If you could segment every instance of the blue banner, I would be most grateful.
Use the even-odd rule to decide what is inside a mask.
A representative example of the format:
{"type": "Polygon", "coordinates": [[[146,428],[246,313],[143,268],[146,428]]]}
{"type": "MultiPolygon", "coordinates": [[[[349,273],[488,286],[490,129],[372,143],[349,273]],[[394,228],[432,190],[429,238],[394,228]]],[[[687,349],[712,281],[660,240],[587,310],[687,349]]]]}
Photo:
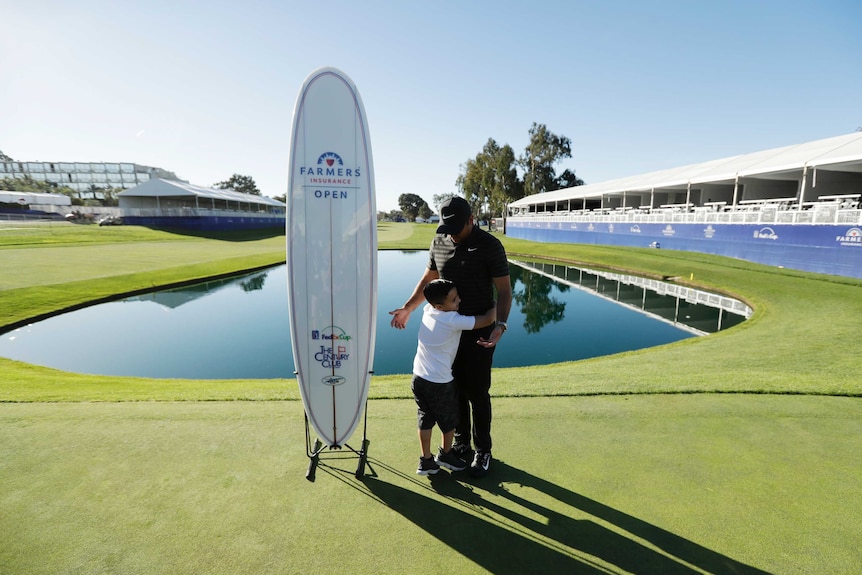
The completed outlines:
{"type": "Polygon", "coordinates": [[[511,237],[544,242],[575,243],[640,247],[655,247],[728,256],[770,265],[813,272],[862,278],[862,230],[859,226],[826,224],[821,225],[689,223],[536,222],[508,219],[505,232],[511,237]]]}

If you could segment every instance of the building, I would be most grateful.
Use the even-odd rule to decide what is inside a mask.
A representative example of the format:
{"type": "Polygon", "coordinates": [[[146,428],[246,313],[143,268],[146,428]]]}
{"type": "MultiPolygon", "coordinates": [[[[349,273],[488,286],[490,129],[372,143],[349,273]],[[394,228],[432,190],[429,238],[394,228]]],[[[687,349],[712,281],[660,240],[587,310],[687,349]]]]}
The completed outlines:
{"type": "Polygon", "coordinates": [[[0,178],[18,179],[28,176],[38,182],[47,182],[60,187],[68,187],[75,191],[80,199],[97,199],[102,197],[95,188],[117,188],[128,189],[146,182],[154,178],[173,180],[180,180],[177,176],[171,172],[159,168],[130,163],[80,162],[31,162],[0,160],[0,178]]]}

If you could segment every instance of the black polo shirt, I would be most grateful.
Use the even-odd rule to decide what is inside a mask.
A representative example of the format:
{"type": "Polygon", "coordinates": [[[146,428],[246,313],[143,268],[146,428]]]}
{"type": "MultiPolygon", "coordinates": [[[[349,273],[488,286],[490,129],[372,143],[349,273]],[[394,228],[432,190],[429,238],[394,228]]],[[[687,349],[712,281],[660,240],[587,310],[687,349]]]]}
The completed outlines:
{"type": "Polygon", "coordinates": [[[457,246],[448,235],[438,234],[432,242],[429,252],[429,269],[438,271],[441,278],[454,282],[461,298],[459,314],[473,316],[485,313],[494,304],[494,293],[493,278],[509,276],[509,270],[505,250],[501,242],[491,234],[474,225],[471,234],[457,246]]]}

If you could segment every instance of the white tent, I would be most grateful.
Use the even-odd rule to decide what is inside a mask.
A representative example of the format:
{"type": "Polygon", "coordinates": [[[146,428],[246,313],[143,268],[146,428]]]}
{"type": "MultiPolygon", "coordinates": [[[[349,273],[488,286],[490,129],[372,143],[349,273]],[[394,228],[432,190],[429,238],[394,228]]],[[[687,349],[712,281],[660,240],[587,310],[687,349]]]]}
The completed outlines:
{"type": "Polygon", "coordinates": [[[71,198],[62,194],[36,193],[30,192],[5,191],[0,191],[0,203],[36,206],[53,205],[67,206],[71,205],[71,198]]]}
{"type": "MultiPolygon", "coordinates": [[[[830,172],[840,177],[839,173],[852,174],[862,174],[862,131],[846,135],[721,159],[633,176],[527,196],[511,203],[510,208],[528,208],[532,206],[554,204],[573,200],[594,199],[631,192],[650,192],[660,190],[685,190],[693,185],[717,184],[736,185],[743,179],[783,181],[800,183],[803,193],[807,192],[817,185],[817,172],[830,172]]],[[[852,181],[856,181],[857,176],[852,176],[852,181]]]]}
{"type": "Polygon", "coordinates": [[[152,179],[144,183],[117,194],[120,208],[183,208],[226,209],[244,211],[262,211],[271,212],[285,209],[285,204],[269,197],[242,193],[230,190],[206,188],[178,181],[159,179],[152,179]]]}

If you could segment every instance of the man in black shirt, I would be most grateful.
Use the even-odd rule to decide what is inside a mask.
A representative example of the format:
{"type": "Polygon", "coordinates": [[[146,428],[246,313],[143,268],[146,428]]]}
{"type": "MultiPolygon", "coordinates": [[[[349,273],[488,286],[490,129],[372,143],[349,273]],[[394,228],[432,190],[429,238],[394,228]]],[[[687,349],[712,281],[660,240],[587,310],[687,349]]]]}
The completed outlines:
{"type": "Polygon", "coordinates": [[[453,367],[453,373],[459,393],[459,423],[456,429],[454,449],[459,456],[469,458],[472,414],[472,437],[476,450],[470,469],[471,475],[478,477],[486,475],[490,468],[492,442],[490,432],[492,415],[490,398],[491,368],[495,346],[508,327],[506,322],[511,308],[512,293],[505,250],[498,239],[476,226],[468,201],[456,195],[441,206],[441,223],[429,251],[429,263],[415,290],[404,306],[391,312],[391,326],[404,330],[412,312],[424,302],[423,287],[431,281],[439,278],[454,281],[461,299],[459,313],[472,316],[481,315],[494,305],[494,290],[497,295],[497,323],[484,328],[462,332],[459,348],[453,367]]]}

